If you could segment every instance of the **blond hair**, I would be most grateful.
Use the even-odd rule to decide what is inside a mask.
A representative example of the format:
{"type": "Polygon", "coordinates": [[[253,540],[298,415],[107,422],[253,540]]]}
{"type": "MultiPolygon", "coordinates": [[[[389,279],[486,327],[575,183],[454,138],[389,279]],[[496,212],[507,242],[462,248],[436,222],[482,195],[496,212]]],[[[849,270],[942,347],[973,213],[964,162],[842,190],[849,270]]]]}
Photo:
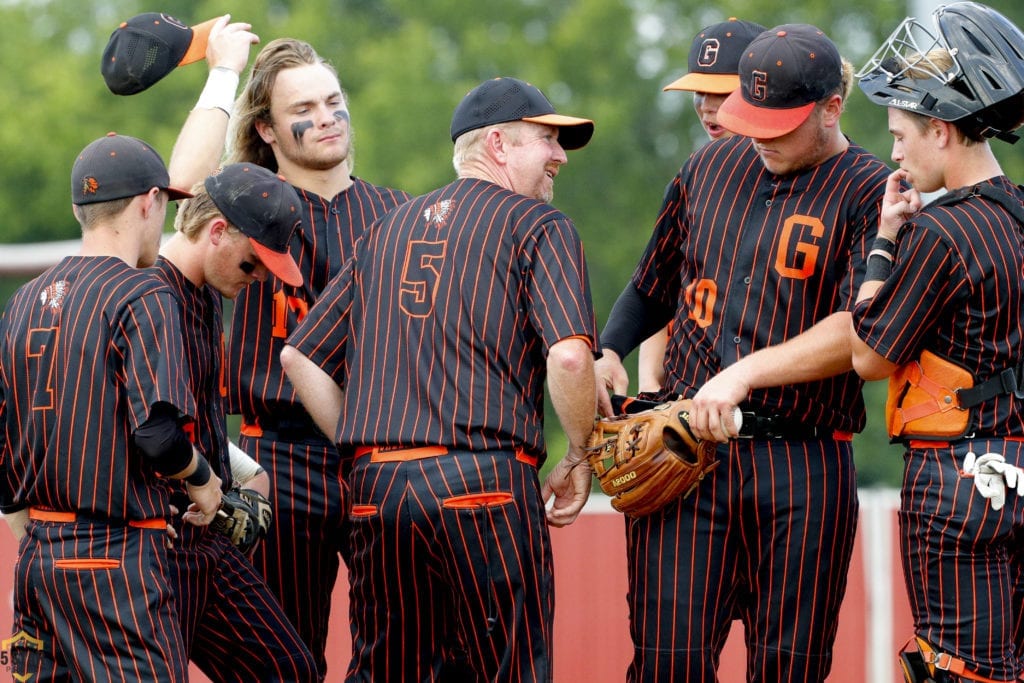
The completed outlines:
{"type": "Polygon", "coordinates": [[[246,83],[236,102],[228,154],[228,163],[241,162],[251,162],[277,172],[278,165],[272,149],[260,136],[256,128],[256,122],[272,124],[271,115],[272,95],[277,76],[282,70],[309,65],[322,65],[337,77],[337,72],[329,62],[320,56],[310,44],[297,39],[281,38],[268,43],[256,57],[246,83]]]}
{"type": "Polygon", "coordinates": [[[188,240],[193,242],[197,240],[207,222],[214,218],[223,217],[223,213],[219,210],[206,189],[204,181],[199,181],[192,187],[191,192],[194,196],[179,203],[174,222],[174,229],[183,234],[188,240]]]}

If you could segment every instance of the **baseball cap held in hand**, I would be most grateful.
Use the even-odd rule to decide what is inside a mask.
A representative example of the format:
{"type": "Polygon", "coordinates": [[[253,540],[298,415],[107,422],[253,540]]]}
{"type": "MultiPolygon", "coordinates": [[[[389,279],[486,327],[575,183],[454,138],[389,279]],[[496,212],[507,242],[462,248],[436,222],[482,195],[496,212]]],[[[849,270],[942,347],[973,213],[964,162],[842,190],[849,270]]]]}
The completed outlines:
{"type": "Polygon", "coordinates": [[[261,166],[244,162],[229,165],[205,180],[204,185],[215,205],[231,223],[246,235],[260,260],[279,279],[292,286],[301,286],[303,282],[302,274],[289,251],[289,244],[294,231],[302,222],[299,196],[293,187],[282,177],[261,166]]]}
{"type": "Polygon", "coordinates": [[[705,27],[694,37],[688,56],[688,73],[663,88],[663,90],[678,90],[720,94],[729,94],[740,86],[739,71],[739,61],[749,43],[766,29],[763,25],[731,18],[728,20],[705,27]]]}
{"type": "Polygon", "coordinates": [[[136,16],[121,24],[111,35],[102,57],[101,71],[108,88],[116,95],[132,95],[145,90],[160,80],[178,66],[187,64],[204,59],[210,30],[218,19],[215,18],[191,27],[169,15],[161,13],[145,13],[136,16]]]}
{"type": "Polygon", "coordinates": [[[160,155],[145,142],[133,137],[109,133],[104,137],[94,141],[81,151],[73,165],[71,177],[72,202],[77,205],[85,205],[132,197],[146,193],[154,187],[166,191],[172,200],[193,197],[191,193],[170,187],[168,172],[160,155]]]}
{"type": "Polygon", "coordinates": [[[805,24],[785,24],[763,32],[748,45],[739,64],[740,87],[723,102],[717,113],[719,123],[732,132],[749,137],[765,139],[779,137],[793,131],[807,119],[817,102],[839,89],[842,83],[842,60],[834,43],[818,28],[805,24]]]}
{"type": "Polygon", "coordinates": [[[524,121],[553,126],[559,128],[558,143],[566,150],[579,149],[589,142],[595,128],[592,120],[556,114],[553,106],[537,87],[515,78],[499,77],[484,82],[469,92],[455,109],[450,132],[453,141],[466,132],[505,122],[524,121]]]}

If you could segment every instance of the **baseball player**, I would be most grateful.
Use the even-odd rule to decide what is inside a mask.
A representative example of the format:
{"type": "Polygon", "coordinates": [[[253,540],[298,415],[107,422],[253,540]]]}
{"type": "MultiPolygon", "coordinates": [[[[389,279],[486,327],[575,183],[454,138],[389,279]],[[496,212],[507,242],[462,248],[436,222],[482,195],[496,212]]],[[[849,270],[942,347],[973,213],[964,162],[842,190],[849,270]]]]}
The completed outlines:
{"type": "MultiPolygon", "coordinates": [[[[758,24],[731,18],[702,29],[693,39],[688,57],[688,73],[664,87],[664,91],[677,90],[693,92],[693,105],[705,132],[711,140],[731,137],[732,133],[717,122],[717,110],[728,95],[739,87],[738,62],[746,45],[766,28],[758,24]]],[[[661,389],[664,378],[665,351],[669,335],[667,326],[641,343],[638,352],[638,388],[641,394],[655,394],[661,389]]]]}
{"type": "Polygon", "coordinates": [[[172,292],[146,267],[155,261],[168,201],[192,196],[172,187],[159,154],[137,138],[112,134],[90,143],[77,157],[71,172],[72,203],[83,232],[81,254],[65,259],[19,289],[5,308],[0,345],[5,462],[0,487],[0,508],[5,514],[28,510],[15,569],[14,630],[42,642],[40,650],[26,646],[32,641],[20,638],[12,654],[12,670],[17,680],[187,680],[187,657],[179,626],[166,549],[167,519],[170,504],[168,479],[183,479],[191,502],[185,518],[195,524],[208,524],[219,507],[222,483],[203,456],[190,444],[183,426],[197,413],[178,361],[183,355],[178,306],[172,292]]]}
{"type": "MultiPolygon", "coordinates": [[[[189,384],[198,408],[191,438],[208,457],[227,489],[233,482],[226,427],[222,360],[223,332],[221,295],[233,300],[244,287],[272,274],[297,287],[303,279],[286,247],[301,221],[297,194],[283,179],[255,164],[233,164],[193,188],[194,197],[182,203],[175,218],[176,234],[164,245],[156,265],[160,275],[181,303],[184,358],[189,384]]],[[[316,663],[260,575],[227,537],[203,526],[177,525],[177,537],[170,554],[185,645],[191,659],[213,681],[313,681],[318,677],[316,663]]]]}
{"type": "Polygon", "coordinates": [[[554,494],[549,522],[560,526],[574,520],[589,494],[591,476],[582,451],[596,412],[592,365],[597,334],[581,243],[571,220],[551,206],[553,182],[569,151],[586,145],[593,132],[592,121],[559,115],[536,87],[514,78],[496,78],[473,89],[455,109],[451,129],[458,180],[394,209],[366,232],[355,253],[292,336],[281,357],[289,377],[320,426],[341,444],[357,444],[351,482],[350,582],[353,654],[346,681],[424,680],[550,681],[553,603],[551,547],[543,503],[554,494]],[[544,378],[571,447],[541,488],[536,469],[545,459],[542,412],[544,378]]]}
{"type": "Polygon", "coordinates": [[[991,137],[1015,140],[1010,133],[1024,121],[1024,34],[997,11],[975,2],[957,2],[934,10],[931,25],[909,17],[892,34],[861,73],[860,86],[873,102],[888,107],[888,127],[894,138],[892,160],[899,165],[887,184],[877,239],[869,257],[851,334],[854,367],[866,379],[890,378],[886,417],[890,436],[905,443],[905,470],[899,515],[903,567],[914,620],[915,638],[901,657],[907,682],[1016,681],[1024,671],[1024,555],[1024,408],[1020,403],[1024,336],[1024,252],[1020,249],[1024,222],[1024,191],[1005,176],[988,142],[991,137]],[[921,193],[947,191],[923,207],[921,193]]]}
{"type": "Polygon", "coordinates": [[[196,183],[215,169],[225,146],[229,112],[233,117],[230,161],[255,163],[286,176],[299,195],[304,225],[293,237],[289,248],[304,278],[301,286],[292,286],[274,276],[243,289],[234,303],[225,369],[230,412],[244,416],[239,443],[271,476],[269,496],[276,516],[267,538],[259,544],[252,559],[316,659],[321,677],[326,676],[326,646],[331,600],[347,536],[342,527],[347,502],[341,456],[333,442],[316,427],[281,370],[278,357],[286,339],[351,252],[354,241],[377,216],[408,199],[407,193],[374,185],[353,176],[350,113],[335,70],[307,43],[293,39],[275,39],[260,51],[236,104],[235,93],[252,44],[258,40],[244,23],[231,23],[224,17],[210,30],[207,57],[211,74],[180,134],[169,167],[177,183],[196,183]]]}
{"type": "MultiPolygon", "coordinates": [[[[689,495],[648,516],[627,518],[630,624],[635,653],[627,674],[630,681],[715,681],[717,661],[735,614],[745,623],[748,681],[823,681],[831,667],[833,642],[851,554],[858,509],[851,440],[865,422],[860,380],[853,371],[847,348],[851,310],[877,220],[887,169],[881,161],[844,137],[838,124],[853,74],[825,33],[808,24],[787,24],[762,32],[747,46],[739,62],[740,85],[718,109],[718,121],[738,136],[708,143],[689,158],[668,187],[651,240],[631,279],[612,311],[601,336],[604,354],[595,367],[600,388],[624,394],[629,384],[621,359],[643,339],[671,319],[672,333],[666,356],[664,395],[693,397],[690,425],[699,438],[719,440],[719,466],[689,495]],[[738,405],[743,411],[744,434],[738,436],[732,414],[738,405]]],[[[607,391],[598,394],[603,415],[613,414],[607,391]]]]}

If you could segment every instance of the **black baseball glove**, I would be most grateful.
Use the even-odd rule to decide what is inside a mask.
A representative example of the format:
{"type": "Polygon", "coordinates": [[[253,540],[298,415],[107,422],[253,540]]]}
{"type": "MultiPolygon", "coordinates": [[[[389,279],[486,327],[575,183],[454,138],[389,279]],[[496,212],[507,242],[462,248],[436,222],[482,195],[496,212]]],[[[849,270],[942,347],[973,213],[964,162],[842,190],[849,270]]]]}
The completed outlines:
{"type": "Polygon", "coordinates": [[[244,554],[248,555],[260,540],[265,537],[271,525],[273,515],[269,500],[253,489],[233,488],[223,494],[221,506],[210,526],[212,530],[225,536],[244,554]]]}

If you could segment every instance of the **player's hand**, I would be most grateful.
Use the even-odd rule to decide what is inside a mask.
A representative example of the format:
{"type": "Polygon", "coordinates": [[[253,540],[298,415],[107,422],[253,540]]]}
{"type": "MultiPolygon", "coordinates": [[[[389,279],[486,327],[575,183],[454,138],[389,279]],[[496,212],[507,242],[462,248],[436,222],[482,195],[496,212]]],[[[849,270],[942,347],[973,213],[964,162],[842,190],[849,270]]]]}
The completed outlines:
{"type": "Polygon", "coordinates": [[[209,481],[201,487],[186,483],[188,495],[192,502],[183,516],[184,521],[197,526],[205,526],[210,524],[220,507],[222,494],[221,488],[222,484],[220,477],[215,474],[211,473],[209,481]]]}
{"type": "Polygon", "coordinates": [[[889,174],[887,180],[882,202],[878,230],[878,236],[896,242],[900,227],[921,209],[923,203],[919,192],[910,185],[911,180],[908,172],[901,168],[889,174]],[[903,189],[905,183],[908,189],[903,189]]]}
{"type": "Polygon", "coordinates": [[[545,503],[547,521],[551,526],[562,527],[571,524],[582,510],[590,494],[592,482],[592,471],[588,461],[581,451],[573,454],[567,454],[549,473],[542,486],[542,499],[545,503]],[[546,504],[553,497],[550,507],[546,504]]]}
{"type": "Polygon", "coordinates": [[[218,19],[211,29],[207,45],[206,58],[209,68],[222,67],[230,69],[240,75],[247,65],[251,46],[260,42],[259,36],[251,32],[251,24],[242,22],[229,23],[231,14],[226,14],[218,19]]]}
{"type": "Polygon", "coordinates": [[[710,379],[701,387],[693,398],[693,407],[688,424],[698,439],[725,442],[739,435],[739,426],[736,421],[738,405],[748,397],[751,389],[740,362],[730,366],[710,379]]]}
{"type": "Polygon", "coordinates": [[[602,357],[595,361],[594,368],[596,383],[598,410],[600,414],[609,417],[615,416],[611,401],[611,394],[625,395],[628,393],[629,377],[617,353],[604,348],[602,357]]]}
{"type": "Polygon", "coordinates": [[[1018,496],[1024,496],[1024,470],[1005,461],[1002,455],[995,453],[987,453],[977,456],[972,452],[968,452],[965,456],[962,469],[962,474],[969,477],[973,477],[973,482],[976,489],[983,497],[989,500],[993,510],[999,511],[1005,503],[1007,488],[1011,491],[1016,490],[1018,496]]]}

